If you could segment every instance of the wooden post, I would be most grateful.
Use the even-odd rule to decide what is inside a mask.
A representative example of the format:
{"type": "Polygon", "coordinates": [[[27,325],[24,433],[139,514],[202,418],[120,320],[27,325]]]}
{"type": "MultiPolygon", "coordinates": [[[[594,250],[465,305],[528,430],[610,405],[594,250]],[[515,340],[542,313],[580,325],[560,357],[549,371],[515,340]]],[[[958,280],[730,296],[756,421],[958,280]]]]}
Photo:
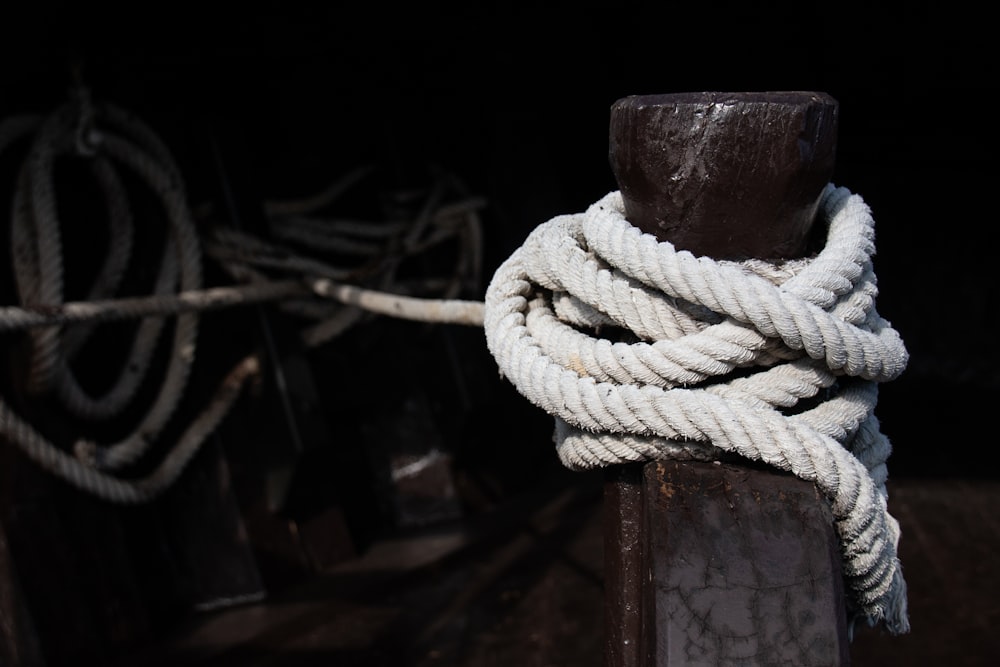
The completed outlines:
{"type": "MultiPolygon", "coordinates": [[[[813,484],[755,463],[728,460],[712,463],[672,461],[625,465],[608,470],[605,495],[606,666],[611,667],[754,664],[847,665],[849,659],[840,553],[830,508],[813,484]]],[[[609,160],[624,200],[627,220],[639,228],[692,253],[720,259],[786,259],[806,256],[813,247],[812,225],[822,190],[832,177],[839,104],[828,95],[811,92],[701,93],[627,97],[616,102],[611,109],[609,160]]]]}

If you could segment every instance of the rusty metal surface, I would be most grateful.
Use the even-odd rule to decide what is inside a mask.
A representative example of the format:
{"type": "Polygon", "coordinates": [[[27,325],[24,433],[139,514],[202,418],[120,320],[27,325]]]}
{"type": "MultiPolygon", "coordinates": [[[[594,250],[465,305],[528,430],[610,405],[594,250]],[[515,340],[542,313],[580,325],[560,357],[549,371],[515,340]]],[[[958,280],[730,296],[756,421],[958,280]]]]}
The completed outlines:
{"type": "Polygon", "coordinates": [[[801,257],[807,253],[820,193],[832,176],[836,153],[838,102],[825,92],[685,93],[624,97],[611,108],[609,160],[624,200],[626,217],[637,227],[694,254],[724,259],[801,257]]]}
{"type": "MultiPolygon", "coordinates": [[[[606,575],[619,592],[607,598],[607,667],[730,664],[752,660],[839,665],[847,663],[843,584],[835,559],[837,545],[828,508],[810,484],[756,465],[706,467],[703,463],[646,463],[641,484],[625,476],[607,489],[611,520],[626,522],[608,531],[606,575]],[[783,564],[782,554],[794,560],[783,564]]],[[[836,147],[838,102],[825,92],[689,93],[625,97],[611,108],[609,159],[625,204],[626,216],[635,227],[679,248],[718,259],[784,259],[806,256],[820,196],[832,174],[836,147]]]]}
{"type": "Polygon", "coordinates": [[[722,464],[660,462],[625,466],[609,472],[605,490],[605,596],[608,617],[605,665],[626,666],[724,664],[849,664],[846,624],[838,549],[830,509],[811,484],[784,473],[722,464]]]}
{"type": "Polygon", "coordinates": [[[623,667],[641,667],[650,663],[652,653],[651,640],[655,638],[655,632],[645,625],[653,620],[648,612],[651,607],[653,589],[649,587],[648,517],[644,503],[644,463],[612,467],[607,470],[604,492],[604,549],[605,611],[608,621],[605,626],[605,665],[619,665],[623,667]]]}
{"type": "Polygon", "coordinates": [[[644,664],[668,666],[755,664],[848,665],[847,645],[839,640],[846,635],[846,621],[837,541],[828,504],[816,491],[814,485],[787,474],[723,464],[660,462],[645,467],[643,481],[646,510],[652,614],[655,624],[655,661],[644,664]]]}

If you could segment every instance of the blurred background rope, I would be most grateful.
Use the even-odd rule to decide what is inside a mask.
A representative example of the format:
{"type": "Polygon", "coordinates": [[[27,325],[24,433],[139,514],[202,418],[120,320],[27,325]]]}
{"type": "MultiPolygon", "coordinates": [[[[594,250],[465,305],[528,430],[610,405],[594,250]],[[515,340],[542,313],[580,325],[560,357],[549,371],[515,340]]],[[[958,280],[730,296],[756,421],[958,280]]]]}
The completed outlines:
{"type": "MultiPolygon", "coordinates": [[[[43,434],[44,425],[31,425],[0,399],[0,432],[42,467],[83,490],[114,502],[144,502],[156,497],[172,483],[230,409],[248,380],[260,373],[260,361],[252,354],[235,364],[214,395],[152,472],[140,478],[127,477],[122,471],[146,457],[179,406],[194,362],[200,312],[269,301],[289,315],[307,322],[300,335],[305,346],[323,345],[375,312],[430,322],[449,321],[481,326],[482,304],[453,298],[477,289],[481,267],[481,198],[470,197],[456,178],[438,170],[429,192],[399,193],[391,205],[387,222],[332,217],[330,206],[373,170],[357,169],[315,196],[297,200],[265,202],[269,238],[230,229],[214,220],[212,206],[202,207],[198,222],[189,204],[179,166],[153,129],[119,107],[94,101],[81,85],[67,104],[48,115],[11,117],[0,123],[0,155],[24,143],[27,147],[17,171],[10,224],[12,266],[19,305],[0,307],[0,331],[26,331],[30,356],[22,382],[27,397],[55,399],[68,415],[88,423],[123,419],[148,377],[163,331],[172,331],[166,367],[154,398],[129,434],[108,444],[79,436],[68,450],[43,434]],[[77,376],[75,365],[102,323],[134,319],[136,326],[123,363],[99,363],[101,374],[115,376],[108,389],[94,395],[77,376]],[[61,218],[67,184],[77,189],[96,186],[104,214],[108,229],[84,228],[85,248],[63,247],[63,232],[78,221],[61,218]],[[451,273],[429,278],[404,266],[405,261],[457,240],[451,273]],[[137,286],[135,270],[136,222],[147,236],[158,237],[159,261],[149,286],[137,286]],[[81,301],[65,301],[66,265],[70,259],[79,267],[78,254],[100,258],[81,301]],[[232,277],[235,284],[205,288],[202,283],[202,252],[232,277]],[[137,214],[132,201],[137,186],[155,198],[159,212],[137,214]],[[61,172],[68,164],[73,177],[88,175],[92,183],[82,185],[61,172]],[[104,253],[92,250],[104,238],[104,253]]],[[[74,288],[83,278],[72,276],[74,288]]]]}

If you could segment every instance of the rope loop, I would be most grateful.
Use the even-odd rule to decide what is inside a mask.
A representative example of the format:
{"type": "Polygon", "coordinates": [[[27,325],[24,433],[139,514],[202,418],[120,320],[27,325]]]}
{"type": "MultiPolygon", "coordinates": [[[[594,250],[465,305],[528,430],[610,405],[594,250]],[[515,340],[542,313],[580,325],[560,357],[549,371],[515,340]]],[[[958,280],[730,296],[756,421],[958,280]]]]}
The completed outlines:
{"type": "MultiPolygon", "coordinates": [[[[12,260],[17,293],[24,311],[60,313],[65,305],[63,232],[68,229],[61,213],[55,174],[58,162],[81,157],[104,203],[107,232],[82,230],[91,253],[91,240],[105,238],[106,250],[85,293],[89,303],[111,299],[128,286],[134,248],[140,221],[146,234],[162,248],[158,264],[153,266],[151,299],[171,299],[175,292],[194,293],[202,288],[201,248],[178,165],[154,131],[139,119],[114,105],[97,103],[84,85],[74,87],[70,101],[43,118],[17,117],[0,122],[0,152],[25,138],[29,144],[17,174],[10,224],[12,260]],[[125,179],[147,189],[161,210],[150,219],[137,220],[125,179]]],[[[42,435],[0,399],[0,433],[43,467],[84,490],[116,502],[139,502],[151,499],[171,485],[208,435],[204,425],[217,423],[233,404],[238,386],[257,372],[256,361],[249,358],[238,364],[210,404],[150,476],[136,481],[113,475],[148,454],[179,405],[194,359],[199,315],[183,310],[174,319],[164,377],[130,433],[109,444],[82,439],[71,445],[72,455],[42,435]]],[[[153,364],[154,354],[168,321],[146,304],[119,368],[109,368],[112,384],[96,394],[77,378],[74,361],[98,328],[99,317],[72,326],[38,326],[29,330],[30,356],[25,384],[29,395],[53,397],[70,416],[91,422],[123,416],[131,407],[153,364]]]]}
{"type": "Polygon", "coordinates": [[[581,469],[663,458],[710,460],[734,456],[766,463],[812,482],[830,499],[843,552],[852,615],[873,624],[882,620],[893,633],[907,631],[905,586],[897,556],[898,526],[886,510],[886,460],[891,449],[874,416],[878,384],[897,378],[909,358],[899,334],[875,311],[874,220],[862,198],[830,183],[823,192],[820,210],[827,234],[824,247],[815,257],[778,263],[718,261],[692,255],[639,230],[626,220],[620,192],[611,192],[580,214],[558,216],[537,227],[495,273],[486,291],[484,317],[487,345],[501,372],[526,399],[555,417],[555,451],[568,468],[581,469]]]}

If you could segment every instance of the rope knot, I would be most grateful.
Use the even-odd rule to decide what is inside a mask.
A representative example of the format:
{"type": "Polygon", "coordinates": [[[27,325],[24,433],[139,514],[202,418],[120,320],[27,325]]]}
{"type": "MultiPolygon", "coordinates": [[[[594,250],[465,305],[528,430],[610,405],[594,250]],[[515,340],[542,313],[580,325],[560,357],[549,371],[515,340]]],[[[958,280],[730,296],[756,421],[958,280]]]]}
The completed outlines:
{"type": "Polygon", "coordinates": [[[905,629],[905,592],[896,557],[897,533],[886,510],[885,462],[891,448],[879,430],[874,413],[878,383],[897,378],[909,358],[899,336],[875,309],[876,283],[872,265],[874,225],[869,209],[857,195],[831,185],[825,189],[820,208],[827,233],[825,246],[814,258],[777,263],[715,261],[676,249],[628,223],[619,192],[611,192],[581,214],[558,216],[536,228],[496,272],[486,292],[484,320],[487,343],[501,371],[527,399],[556,418],[555,439],[558,456],[570,468],[579,469],[661,458],[714,459],[726,456],[762,461],[813,482],[830,498],[844,550],[853,606],[860,617],[886,621],[891,629],[905,629]]]}

